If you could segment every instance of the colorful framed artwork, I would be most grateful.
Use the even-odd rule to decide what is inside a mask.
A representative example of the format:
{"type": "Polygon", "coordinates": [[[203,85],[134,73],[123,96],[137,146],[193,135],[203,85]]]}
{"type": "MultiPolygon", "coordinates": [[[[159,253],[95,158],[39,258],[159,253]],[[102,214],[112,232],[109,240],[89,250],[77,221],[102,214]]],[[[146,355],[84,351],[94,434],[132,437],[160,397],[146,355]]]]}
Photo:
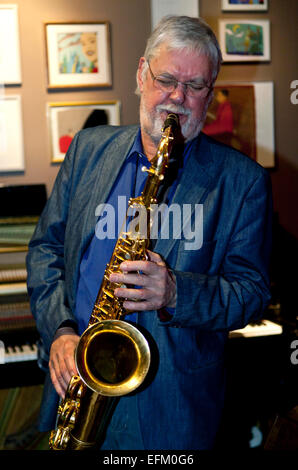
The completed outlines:
{"type": "Polygon", "coordinates": [[[225,62],[229,62],[270,61],[271,57],[270,48],[270,24],[269,20],[231,20],[219,20],[219,39],[224,63],[225,62]]]}
{"type": "Polygon", "coordinates": [[[268,9],[268,0],[222,0],[222,11],[267,11],[268,9]]]}
{"type": "Polygon", "coordinates": [[[46,41],[48,84],[48,88],[87,87],[102,87],[111,86],[112,82],[111,77],[111,58],[110,47],[109,22],[89,22],[87,23],[45,23],[46,41]]]}
{"type": "Polygon", "coordinates": [[[17,85],[21,84],[21,72],[20,49],[19,37],[18,14],[18,5],[8,4],[10,5],[0,5],[0,83],[11,85],[17,85]]]}
{"type": "Polygon", "coordinates": [[[266,168],[274,167],[275,162],[274,123],[274,107],[273,82],[232,83],[230,82],[217,82],[214,91],[214,98],[208,110],[203,132],[221,142],[231,146],[245,154],[266,168]]]}
{"type": "Polygon", "coordinates": [[[25,170],[23,134],[22,112],[21,99],[19,95],[12,95],[8,96],[1,96],[0,99],[0,172],[20,172],[25,170]]]}
{"type": "Polygon", "coordinates": [[[120,125],[120,101],[106,101],[104,102],[64,102],[48,103],[47,108],[51,146],[51,162],[58,163],[63,161],[67,151],[74,136],[79,130],[90,127],[94,127],[100,125],[120,125]]]}

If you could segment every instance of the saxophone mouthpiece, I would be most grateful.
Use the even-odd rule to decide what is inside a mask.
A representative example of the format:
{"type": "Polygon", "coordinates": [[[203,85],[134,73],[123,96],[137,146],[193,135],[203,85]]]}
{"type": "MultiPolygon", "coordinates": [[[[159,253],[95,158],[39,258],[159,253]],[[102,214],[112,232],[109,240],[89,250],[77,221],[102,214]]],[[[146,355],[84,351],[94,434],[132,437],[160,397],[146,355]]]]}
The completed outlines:
{"type": "Polygon", "coordinates": [[[179,123],[179,119],[177,115],[173,113],[169,113],[164,123],[163,129],[164,131],[167,127],[171,127],[174,129],[176,129],[178,127],[179,123]]]}

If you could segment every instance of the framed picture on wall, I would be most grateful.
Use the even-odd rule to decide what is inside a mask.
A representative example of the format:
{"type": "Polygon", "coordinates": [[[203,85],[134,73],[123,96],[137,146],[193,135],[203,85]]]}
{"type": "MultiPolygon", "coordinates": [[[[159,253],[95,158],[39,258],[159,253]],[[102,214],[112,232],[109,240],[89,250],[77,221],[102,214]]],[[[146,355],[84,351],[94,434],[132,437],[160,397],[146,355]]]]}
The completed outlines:
{"type": "Polygon", "coordinates": [[[0,172],[17,172],[25,170],[24,154],[23,131],[21,97],[18,95],[12,95],[8,96],[1,96],[0,99],[0,172]]]}
{"type": "Polygon", "coordinates": [[[120,101],[106,101],[104,102],[64,102],[48,103],[47,108],[51,146],[51,161],[54,163],[62,162],[74,136],[79,130],[100,125],[120,125],[120,101]]]}
{"type": "Polygon", "coordinates": [[[164,16],[171,15],[185,15],[195,17],[199,17],[199,0],[161,0],[151,0],[151,22],[152,30],[156,27],[158,23],[164,16]]]}
{"type": "Polygon", "coordinates": [[[268,9],[268,0],[222,0],[222,11],[267,11],[268,9]]]}
{"type": "Polygon", "coordinates": [[[21,73],[20,50],[19,37],[18,14],[18,6],[10,4],[11,5],[0,5],[0,83],[12,85],[21,83],[21,73]]]}
{"type": "Polygon", "coordinates": [[[223,60],[225,62],[238,62],[261,61],[270,61],[271,56],[270,49],[270,24],[269,20],[238,20],[240,19],[231,20],[219,20],[219,40],[222,52],[223,60]]]}
{"type": "Polygon", "coordinates": [[[266,168],[273,167],[275,163],[274,114],[274,101],[273,82],[259,82],[243,83],[217,82],[215,87],[214,98],[208,110],[203,132],[221,142],[231,146],[245,154],[266,168]]]}
{"type": "Polygon", "coordinates": [[[86,87],[100,87],[111,86],[111,60],[110,47],[109,22],[90,22],[86,23],[45,23],[46,42],[47,62],[48,88],[86,87]]]}

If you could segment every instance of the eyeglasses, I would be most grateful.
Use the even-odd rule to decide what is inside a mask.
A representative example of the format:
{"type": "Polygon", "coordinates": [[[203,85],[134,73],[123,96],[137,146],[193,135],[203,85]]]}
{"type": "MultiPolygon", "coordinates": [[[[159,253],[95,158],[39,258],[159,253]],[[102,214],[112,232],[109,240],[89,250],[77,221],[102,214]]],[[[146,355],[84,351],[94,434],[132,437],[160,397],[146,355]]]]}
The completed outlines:
{"type": "Polygon", "coordinates": [[[155,76],[152,71],[149,62],[147,62],[153,83],[154,87],[160,90],[167,93],[172,93],[177,87],[179,83],[184,87],[184,91],[186,95],[194,97],[207,97],[212,88],[212,87],[208,86],[204,84],[193,82],[181,82],[173,77],[167,77],[162,75],[158,76],[155,76]]]}

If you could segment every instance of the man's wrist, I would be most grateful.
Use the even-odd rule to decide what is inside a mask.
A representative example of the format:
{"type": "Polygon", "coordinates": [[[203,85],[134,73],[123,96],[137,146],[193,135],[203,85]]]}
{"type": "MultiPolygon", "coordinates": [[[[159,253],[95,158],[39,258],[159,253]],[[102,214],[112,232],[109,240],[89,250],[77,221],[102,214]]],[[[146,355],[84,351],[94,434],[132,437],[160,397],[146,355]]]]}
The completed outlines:
{"type": "Polygon", "coordinates": [[[77,324],[73,321],[71,320],[67,320],[63,322],[62,322],[58,329],[56,331],[53,341],[63,335],[71,335],[78,334],[77,328],[77,324]]]}

